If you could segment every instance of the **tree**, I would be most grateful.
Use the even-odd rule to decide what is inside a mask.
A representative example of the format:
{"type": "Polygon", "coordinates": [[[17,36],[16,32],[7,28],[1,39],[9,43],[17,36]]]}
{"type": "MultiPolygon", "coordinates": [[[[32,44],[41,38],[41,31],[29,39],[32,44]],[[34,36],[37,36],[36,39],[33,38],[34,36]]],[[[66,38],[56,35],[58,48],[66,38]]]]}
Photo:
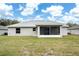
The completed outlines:
{"type": "Polygon", "coordinates": [[[0,19],[0,25],[5,26],[18,23],[20,22],[18,20],[14,20],[6,19],[0,19]]]}
{"type": "Polygon", "coordinates": [[[79,24],[69,22],[66,24],[70,26],[68,27],[71,27],[79,24]]]}

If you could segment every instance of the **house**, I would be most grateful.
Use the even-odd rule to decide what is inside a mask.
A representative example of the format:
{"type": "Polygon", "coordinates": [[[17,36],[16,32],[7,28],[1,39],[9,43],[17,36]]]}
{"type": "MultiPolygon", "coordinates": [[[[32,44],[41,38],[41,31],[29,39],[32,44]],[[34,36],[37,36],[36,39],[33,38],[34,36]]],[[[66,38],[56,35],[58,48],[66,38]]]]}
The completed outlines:
{"type": "Polygon", "coordinates": [[[65,24],[66,25],[62,25],[63,36],[64,35],[68,35],[69,29],[68,31],[69,26],[65,24]]]}
{"type": "Polygon", "coordinates": [[[30,20],[32,21],[27,21],[25,22],[12,25],[8,26],[8,36],[31,36],[44,37],[61,37],[65,35],[67,35],[67,29],[65,28],[68,28],[62,25],[64,24],[52,21],[36,20],[30,20]]]}
{"type": "Polygon", "coordinates": [[[69,33],[72,34],[79,35],[79,25],[75,25],[77,26],[73,26],[69,28],[67,29],[69,29],[69,33]]]}
{"type": "Polygon", "coordinates": [[[6,35],[4,34],[8,33],[8,28],[5,26],[0,26],[0,35],[6,35]]]}

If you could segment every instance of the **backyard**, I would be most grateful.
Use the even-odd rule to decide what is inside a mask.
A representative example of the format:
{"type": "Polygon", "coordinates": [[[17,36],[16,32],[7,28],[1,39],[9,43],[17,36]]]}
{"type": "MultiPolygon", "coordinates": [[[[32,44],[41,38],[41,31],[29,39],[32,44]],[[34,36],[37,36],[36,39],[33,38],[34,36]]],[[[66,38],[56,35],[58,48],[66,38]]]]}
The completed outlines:
{"type": "Polygon", "coordinates": [[[66,36],[62,38],[41,38],[33,37],[19,36],[0,36],[0,56],[79,56],[79,36],[77,35],[69,35],[67,36],[66,36]]]}

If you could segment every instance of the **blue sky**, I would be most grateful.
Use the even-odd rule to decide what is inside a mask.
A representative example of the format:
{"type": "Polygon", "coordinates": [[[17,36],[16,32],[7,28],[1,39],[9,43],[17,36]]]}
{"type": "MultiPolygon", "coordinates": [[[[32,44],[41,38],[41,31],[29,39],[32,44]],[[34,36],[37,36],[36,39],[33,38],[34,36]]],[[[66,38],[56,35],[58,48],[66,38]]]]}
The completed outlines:
{"type": "Polygon", "coordinates": [[[1,4],[0,2],[0,18],[3,18],[16,19],[20,21],[29,20],[49,20],[62,22],[66,23],[71,21],[75,23],[79,23],[79,19],[78,21],[79,17],[79,10],[78,12],[79,8],[78,9],[79,5],[79,4],[71,3],[5,3],[1,4]]]}

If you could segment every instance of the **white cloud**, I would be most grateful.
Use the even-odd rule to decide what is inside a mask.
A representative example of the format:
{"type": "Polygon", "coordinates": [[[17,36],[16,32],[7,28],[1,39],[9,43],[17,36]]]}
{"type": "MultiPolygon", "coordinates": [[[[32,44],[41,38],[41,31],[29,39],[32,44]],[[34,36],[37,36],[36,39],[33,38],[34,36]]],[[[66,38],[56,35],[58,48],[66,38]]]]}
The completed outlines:
{"type": "Polygon", "coordinates": [[[14,20],[14,18],[10,17],[6,17],[6,19],[14,20]]]}
{"type": "Polygon", "coordinates": [[[63,12],[64,7],[59,5],[55,6],[57,5],[53,6],[51,6],[46,9],[47,10],[42,10],[42,12],[47,13],[48,13],[52,16],[48,16],[48,20],[54,21],[61,22],[60,20],[55,17],[59,16],[63,16],[62,12],[63,12]]]}
{"type": "Polygon", "coordinates": [[[27,8],[34,8],[32,9],[36,8],[34,9],[38,10],[38,7],[37,6],[41,3],[28,3],[26,4],[27,8]]]}
{"type": "Polygon", "coordinates": [[[46,10],[42,10],[42,12],[49,13],[53,16],[62,16],[62,12],[64,8],[63,6],[50,6],[52,7],[48,7],[46,10]]]}
{"type": "Polygon", "coordinates": [[[3,13],[2,15],[9,16],[13,16],[12,12],[11,12],[13,9],[12,5],[7,5],[3,3],[0,3],[0,12],[4,12],[3,13]]]}
{"type": "Polygon", "coordinates": [[[49,7],[45,10],[42,10],[42,12],[46,13],[50,13],[51,15],[52,16],[48,17],[48,20],[57,21],[58,22],[67,23],[71,21],[74,23],[75,23],[79,22],[79,18],[76,17],[79,17],[79,4],[76,4],[76,7],[72,9],[68,12],[66,12],[63,14],[62,14],[64,7],[60,6],[53,6],[49,7]],[[59,18],[55,18],[58,16],[62,16],[59,18]]]}
{"type": "Polygon", "coordinates": [[[37,10],[38,9],[37,5],[38,7],[39,3],[27,3],[26,6],[21,13],[23,16],[27,16],[32,14],[34,11],[35,8],[37,10]]]}
{"type": "MultiPolygon", "coordinates": [[[[64,20],[62,22],[60,19],[56,19],[54,16],[50,17],[49,15],[48,20],[57,22],[61,23],[65,23],[64,20]]],[[[61,19],[62,19],[62,18],[61,17],[61,19]]]]}
{"type": "Polygon", "coordinates": [[[25,21],[36,20],[46,20],[44,18],[39,15],[35,16],[37,17],[31,18],[29,18],[25,21]]]}
{"type": "Polygon", "coordinates": [[[9,11],[13,9],[11,5],[7,5],[2,3],[0,3],[0,10],[2,10],[9,11]]]}
{"type": "Polygon", "coordinates": [[[1,13],[0,16],[1,18],[1,13]]]}
{"type": "Polygon", "coordinates": [[[76,5],[76,7],[70,10],[70,14],[76,17],[79,17],[79,3],[74,4],[76,5]]]}
{"type": "Polygon", "coordinates": [[[60,18],[62,22],[66,23],[71,22],[75,23],[79,22],[79,4],[76,4],[76,7],[75,7],[68,12],[64,13],[66,14],[64,15],[60,18]]]}
{"type": "Polygon", "coordinates": [[[15,19],[21,22],[25,21],[24,20],[23,18],[19,17],[18,17],[15,19]]]}
{"type": "Polygon", "coordinates": [[[79,3],[75,3],[76,6],[79,7],[79,3]]]}
{"type": "Polygon", "coordinates": [[[52,21],[56,21],[56,18],[52,16],[53,17],[48,17],[48,20],[52,21]]]}
{"type": "Polygon", "coordinates": [[[35,17],[34,20],[44,20],[44,18],[39,15],[35,17]]]}
{"type": "Polygon", "coordinates": [[[33,9],[27,8],[25,9],[20,13],[24,16],[31,15],[33,13],[33,9]]]}
{"type": "Polygon", "coordinates": [[[65,22],[66,23],[75,19],[74,17],[65,15],[65,16],[62,17],[63,22],[65,22]]]}
{"type": "Polygon", "coordinates": [[[14,16],[12,12],[5,12],[5,15],[8,16],[14,16]]]}
{"type": "Polygon", "coordinates": [[[64,23],[72,22],[75,23],[79,22],[79,18],[78,18],[74,16],[69,13],[67,13],[60,18],[62,20],[58,20],[64,23]]]}

